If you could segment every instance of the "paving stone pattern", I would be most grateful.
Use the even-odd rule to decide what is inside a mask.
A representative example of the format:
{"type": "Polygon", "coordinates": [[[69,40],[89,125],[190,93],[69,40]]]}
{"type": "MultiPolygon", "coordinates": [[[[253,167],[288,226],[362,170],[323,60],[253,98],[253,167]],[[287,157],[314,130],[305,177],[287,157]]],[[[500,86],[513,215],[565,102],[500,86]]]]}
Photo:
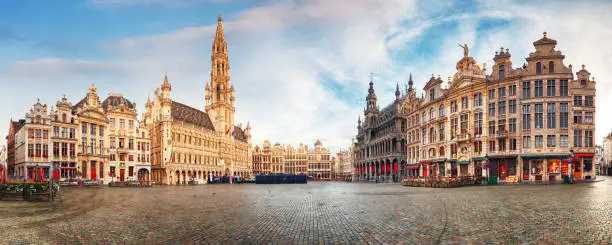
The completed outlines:
{"type": "Polygon", "coordinates": [[[52,204],[46,203],[0,202],[0,244],[612,244],[612,177],[602,182],[571,185],[497,186],[444,189],[405,187],[394,184],[313,183],[303,185],[253,185],[157,186],[150,188],[62,188],[59,200],[52,204]]]}

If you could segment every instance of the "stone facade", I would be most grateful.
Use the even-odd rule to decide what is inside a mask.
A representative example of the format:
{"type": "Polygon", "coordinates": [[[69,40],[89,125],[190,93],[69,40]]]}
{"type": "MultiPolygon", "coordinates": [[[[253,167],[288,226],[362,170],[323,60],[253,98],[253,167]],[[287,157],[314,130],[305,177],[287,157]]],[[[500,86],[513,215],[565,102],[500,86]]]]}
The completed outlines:
{"type": "Polygon", "coordinates": [[[257,144],[253,150],[253,174],[258,175],[275,174],[279,173],[290,174],[306,174],[314,180],[331,180],[333,163],[330,151],[322,147],[322,143],[318,140],[316,141],[313,149],[309,149],[308,146],[301,144],[296,148],[290,145],[283,146],[277,142],[273,147],[267,139],[260,148],[257,144]]]}
{"type": "Polygon", "coordinates": [[[109,157],[108,180],[117,181],[150,181],[151,175],[149,156],[150,144],[146,126],[137,120],[136,104],[126,99],[120,94],[111,94],[102,102],[102,106],[109,120],[108,134],[109,146],[109,157]]]}
{"type": "Polygon", "coordinates": [[[15,134],[15,175],[23,176],[29,180],[34,180],[35,176],[41,173],[41,169],[48,179],[48,173],[51,166],[51,157],[50,153],[51,147],[51,119],[49,115],[47,105],[43,105],[39,101],[33,105],[29,112],[25,114],[25,119],[20,121],[20,125],[15,134]]]}
{"type": "Polygon", "coordinates": [[[78,142],[77,133],[78,128],[77,117],[72,114],[72,105],[65,96],[56,102],[56,110],[51,112],[51,123],[53,128],[51,136],[52,146],[52,161],[54,165],[53,177],[57,179],[62,179],[77,178],[77,163],[78,163],[76,155],[78,142]]]}
{"type": "Polygon", "coordinates": [[[79,128],[77,131],[78,146],[78,152],[77,154],[79,162],[77,165],[77,174],[81,174],[82,179],[95,180],[100,180],[108,177],[108,165],[109,153],[108,148],[107,132],[109,121],[107,117],[97,94],[97,90],[92,84],[86,97],[73,106],[72,111],[77,119],[77,124],[79,128]]]}
{"type": "Polygon", "coordinates": [[[364,111],[365,120],[362,122],[360,116],[358,121],[356,142],[353,145],[353,152],[354,168],[358,171],[356,180],[361,181],[390,181],[399,182],[405,174],[405,171],[399,171],[406,167],[407,133],[407,116],[411,111],[416,110],[419,101],[416,97],[411,78],[405,95],[401,95],[398,84],[396,87],[395,99],[391,104],[380,110],[378,106],[374,88],[374,83],[371,78],[369,85],[368,94],[366,98],[366,107],[364,111]]]}
{"type": "Polygon", "coordinates": [[[398,89],[393,107],[405,109],[398,111],[397,122],[392,124],[391,130],[384,130],[385,119],[393,118],[378,112],[372,81],[367,99],[366,122],[358,124],[358,142],[355,146],[355,165],[361,180],[378,179],[380,175],[396,174],[395,170],[385,172],[386,160],[377,159],[393,152],[394,148],[392,143],[389,151],[387,144],[368,146],[391,132],[400,131],[405,133],[407,141],[407,156],[398,160],[408,162],[400,167],[399,176],[443,177],[479,176],[493,176],[504,182],[510,175],[521,181],[560,181],[563,175],[571,175],[575,179],[595,179],[593,159],[595,151],[593,138],[595,127],[595,81],[584,67],[573,76],[572,65],[567,66],[563,63],[564,55],[555,48],[558,41],[548,38],[545,32],[543,37],[533,43],[535,50],[526,59],[527,63],[518,68],[512,68],[510,50],[501,48],[494,56],[494,64],[489,74],[485,65],[479,66],[474,58],[469,56],[468,46],[464,44],[464,57],[457,62],[457,71],[444,87],[442,78],[432,76],[424,88],[424,96],[417,98],[411,85],[406,96],[400,98],[398,89]],[[572,155],[576,161],[568,161],[572,155]],[[406,119],[407,129],[402,125],[406,119]]]}
{"type": "Polygon", "coordinates": [[[212,47],[210,83],[206,83],[205,90],[205,112],[173,100],[171,93],[172,88],[166,75],[160,88],[155,91],[153,100],[146,103],[145,123],[151,140],[151,163],[152,179],[158,183],[167,184],[185,184],[192,180],[202,183],[214,176],[240,176],[247,179],[252,176],[250,149],[250,126],[248,122],[244,129],[241,124],[234,125],[235,102],[234,87],[230,84],[229,65],[226,42],[224,38],[222,20],[219,15],[216,33],[212,47]]]}
{"type": "Polygon", "coordinates": [[[605,175],[612,176],[612,132],[605,136],[604,138],[602,148],[602,154],[604,159],[602,164],[601,165],[602,175],[605,175]]]}
{"type": "Polygon", "coordinates": [[[347,149],[349,150],[342,150],[337,153],[335,159],[337,163],[337,169],[338,167],[337,175],[336,179],[342,181],[353,181],[354,171],[352,157],[353,157],[353,153],[352,148],[347,149]]]}

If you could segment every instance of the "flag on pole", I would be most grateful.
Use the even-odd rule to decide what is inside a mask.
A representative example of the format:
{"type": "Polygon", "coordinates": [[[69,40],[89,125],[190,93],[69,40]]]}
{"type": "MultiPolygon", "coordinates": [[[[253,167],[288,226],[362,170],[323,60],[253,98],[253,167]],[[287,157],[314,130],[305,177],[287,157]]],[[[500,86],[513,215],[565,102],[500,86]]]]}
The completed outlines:
{"type": "Polygon", "coordinates": [[[234,136],[235,134],[235,133],[233,129],[231,135],[234,136]]]}

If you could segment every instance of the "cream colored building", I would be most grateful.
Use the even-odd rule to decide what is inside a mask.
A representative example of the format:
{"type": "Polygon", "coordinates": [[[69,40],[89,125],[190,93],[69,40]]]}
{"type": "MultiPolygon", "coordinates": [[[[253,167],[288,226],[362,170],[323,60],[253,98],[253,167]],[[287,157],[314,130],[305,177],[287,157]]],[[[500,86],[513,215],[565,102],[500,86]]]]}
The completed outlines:
{"type": "Polygon", "coordinates": [[[104,180],[108,175],[108,148],[107,131],[109,121],[107,117],[97,94],[97,90],[92,84],[86,97],[73,106],[72,111],[77,119],[78,130],[77,131],[78,147],[77,155],[79,163],[77,165],[77,174],[80,173],[83,179],[94,180],[104,180]]]}
{"type": "Polygon", "coordinates": [[[283,146],[277,142],[273,147],[268,140],[265,140],[261,148],[256,145],[253,150],[253,175],[280,173],[289,174],[305,174],[315,180],[331,180],[333,162],[331,158],[331,154],[328,149],[322,147],[321,141],[317,140],[313,149],[309,149],[308,146],[301,144],[296,148],[289,145],[283,146]]]}
{"type": "Polygon", "coordinates": [[[66,179],[77,178],[77,165],[78,161],[76,156],[78,142],[77,133],[78,128],[77,117],[72,114],[72,103],[69,102],[65,96],[56,102],[56,109],[51,111],[51,119],[52,131],[51,135],[52,151],[52,161],[54,165],[53,178],[64,180],[66,179]]]}
{"type": "Polygon", "coordinates": [[[136,104],[126,99],[120,94],[111,93],[101,104],[109,120],[109,125],[107,135],[109,143],[109,156],[108,167],[107,174],[107,181],[149,181],[151,172],[149,160],[149,154],[147,150],[149,143],[146,127],[141,127],[145,124],[140,124],[137,118],[136,104]]]}
{"type": "Polygon", "coordinates": [[[526,182],[560,181],[564,175],[586,180],[595,178],[594,156],[595,110],[596,81],[583,66],[575,73],[571,65],[565,66],[563,53],[556,49],[557,41],[549,38],[545,32],[542,38],[533,42],[534,51],[529,54],[522,66],[512,68],[510,49],[501,48],[493,57],[494,64],[489,72],[483,62],[482,68],[470,54],[468,46],[463,44],[464,56],[456,64],[456,71],[445,87],[442,78],[432,76],[424,87],[423,97],[417,98],[409,80],[410,88],[405,97],[396,89],[396,101],[379,111],[372,81],[366,99],[365,122],[358,121],[358,141],[355,145],[355,166],[358,171],[359,180],[380,180],[382,176],[402,176],[441,177],[486,176],[495,177],[502,182],[511,179],[526,182]],[[403,152],[396,149],[396,132],[406,132],[407,144],[407,165],[400,164],[400,171],[390,169],[391,159],[403,152]],[[403,129],[405,121],[408,129],[403,129]]]}
{"type": "Polygon", "coordinates": [[[337,169],[336,174],[336,179],[342,181],[353,181],[355,175],[353,166],[352,162],[353,154],[352,146],[347,150],[342,150],[337,153],[334,159],[336,163],[336,167],[337,169]]]}
{"type": "Polygon", "coordinates": [[[234,88],[230,81],[229,64],[227,46],[224,36],[221,16],[219,16],[216,33],[212,47],[210,83],[205,84],[205,101],[206,105],[203,111],[175,101],[171,95],[171,85],[166,75],[160,89],[155,90],[153,101],[147,101],[146,106],[145,120],[151,140],[151,163],[152,179],[158,183],[167,184],[185,184],[192,180],[202,183],[214,176],[239,176],[243,178],[248,178],[252,176],[252,160],[249,156],[250,146],[250,124],[243,128],[241,124],[236,125],[234,121],[235,107],[234,108],[235,96],[234,88]]]}

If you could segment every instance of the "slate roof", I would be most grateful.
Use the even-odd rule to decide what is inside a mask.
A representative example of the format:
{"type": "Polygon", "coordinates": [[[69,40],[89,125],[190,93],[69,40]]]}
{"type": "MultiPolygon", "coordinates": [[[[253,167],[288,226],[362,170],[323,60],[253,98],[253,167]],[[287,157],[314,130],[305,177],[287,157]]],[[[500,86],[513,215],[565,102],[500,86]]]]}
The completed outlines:
{"type": "Polygon", "coordinates": [[[535,45],[554,44],[555,46],[557,43],[557,41],[553,39],[551,39],[547,37],[544,37],[532,43],[535,45]]]}
{"type": "Polygon", "coordinates": [[[117,95],[111,95],[105,99],[102,103],[102,107],[106,110],[110,107],[114,107],[119,106],[122,102],[123,99],[125,102],[126,107],[130,109],[134,109],[134,104],[130,101],[121,96],[117,95]]]}
{"type": "Polygon", "coordinates": [[[234,126],[234,134],[235,139],[245,142],[247,142],[247,138],[243,130],[239,129],[241,128],[237,126],[234,126]]]}
{"type": "Polygon", "coordinates": [[[172,104],[171,112],[173,120],[180,121],[187,123],[192,124],[206,128],[214,131],[214,127],[207,113],[175,101],[173,101],[172,104]]]}

